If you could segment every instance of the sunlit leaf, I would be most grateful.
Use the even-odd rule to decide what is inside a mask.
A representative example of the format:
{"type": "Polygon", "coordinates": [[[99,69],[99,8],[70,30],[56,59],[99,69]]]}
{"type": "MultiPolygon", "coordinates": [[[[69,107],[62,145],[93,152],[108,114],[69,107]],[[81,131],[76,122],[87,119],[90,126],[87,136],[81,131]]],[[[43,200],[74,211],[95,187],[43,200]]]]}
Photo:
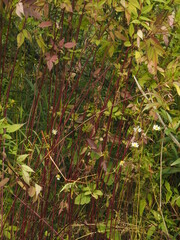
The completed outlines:
{"type": "Polygon", "coordinates": [[[17,157],[17,161],[20,162],[24,161],[29,155],[30,154],[25,154],[21,155],[17,157]]]}
{"type": "Polygon", "coordinates": [[[17,45],[19,49],[24,42],[24,35],[21,31],[17,36],[17,45]]]}
{"type": "Polygon", "coordinates": [[[33,172],[35,171],[28,166],[24,164],[22,165],[21,166],[23,171],[29,172],[33,172]]]}
{"type": "Polygon", "coordinates": [[[9,133],[11,133],[16,131],[20,129],[24,124],[15,124],[11,125],[7,125],[6,131],[9,133]]]}

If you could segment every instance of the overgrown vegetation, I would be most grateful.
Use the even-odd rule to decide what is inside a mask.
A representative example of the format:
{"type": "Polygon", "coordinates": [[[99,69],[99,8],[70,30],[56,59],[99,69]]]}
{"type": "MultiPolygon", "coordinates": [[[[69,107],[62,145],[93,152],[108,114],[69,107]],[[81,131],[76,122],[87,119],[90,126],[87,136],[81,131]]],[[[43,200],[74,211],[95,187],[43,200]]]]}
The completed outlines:
{"type": "Polygon", "coordinates": [[[180,162],[179,154],[180,140],[179,130],[180,126],[179,110],[180,78],[179,44],[180,38],[180,0],[173,0],[90,0],[21,0],[0,0],[0,139],[1,153],[0,157],[1,239],[109,239],[113,240],[126,239],[178,239],[180,231],[179,209],[180,205],[179,184],[180,162]]]}

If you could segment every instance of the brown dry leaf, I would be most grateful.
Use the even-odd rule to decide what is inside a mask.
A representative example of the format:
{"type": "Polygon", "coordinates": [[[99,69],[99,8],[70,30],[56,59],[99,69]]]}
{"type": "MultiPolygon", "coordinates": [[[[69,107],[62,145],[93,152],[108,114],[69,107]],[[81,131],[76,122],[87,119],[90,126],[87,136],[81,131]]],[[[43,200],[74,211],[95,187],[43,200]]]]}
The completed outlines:
{"type": "Polygon", "coordinates": [[[41,22],[41,24],[39,24],[40,29],[41,28],[44,28],[52,26],[52,22],[50,21],[43,21],[45,22],[41,22]]]}
{"type": "Polygon", "coordinates": [[[64,47],[68,49],[72,48],[76,46],[76,43],[74,42],[68,42],[64,44],[64,47]]]}
{"type": "Polygon", "coordinates": [[[152,116],[154,120],[158,120],[158,116],[157,115],[153,109],[152,108],[149,112],[149,116],[152,116]]]}
{"type": "Polygon", "coordinates": [[[28,188],[28,193],[30,197],[33,197],[34,196],[36,192],[34,187],[32,186],[30,186],[29,190],[28,188]]]}
{"type": "Polygon", "coordinates": [[[1,181],[0,182],[0,187],[3,187],[9,180],[9,178],[5,178],[1,181]]]}

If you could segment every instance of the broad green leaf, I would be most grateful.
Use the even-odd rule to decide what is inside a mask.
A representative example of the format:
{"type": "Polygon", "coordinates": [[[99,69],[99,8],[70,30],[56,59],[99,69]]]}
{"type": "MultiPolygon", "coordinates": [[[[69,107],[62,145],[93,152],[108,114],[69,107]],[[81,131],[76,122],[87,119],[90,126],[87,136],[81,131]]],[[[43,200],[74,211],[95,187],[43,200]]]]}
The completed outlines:
{"type": "Polygon", "coordinates": [[[109,100],[107,104],[107,107],[110,108],[112,107],[112,102],[109,100]]]}
{"type": "Polygon", "coordinates": [[[130,47],[131,45],[132,44],[128,41],[127,40],[124,44],[125,47],[130,47]]]}
{"type": "Polygon", "coordinates": [[[88,191],[83,194],[85,195],[88,196],[86,195],[91,195],[92,192],[90,191],[88,191]]]}
{"type": "Polygon", "coordinates": [[[79,194],[75,199],[75,204],[77,205],[81,205],[88,204],[89,203],[91,198],[88,196],[83,195],[85,194],[79,194]]]}
{"type": "Polygon", "coordinates": [[[19,49],[24,42],[24,35],[21,31],[17,36],[17,45],[19,49]]]}
{"type": "Polygon", "coordinates": [[[96,199],[98,199],[98,195],[94,193],[92,193],[92,196],[96,199]]]}
{"type": "Polygon", "coordinates": [[[180,158],[179,158],[170,165],[172,166],[180,164],[180,158]]]}
{"type": "Polygon", "coordinates": [[[14,132],[20,129],[24,124],[14,124],[12,125],[7,125],[7,132],[10,133],[14,132]]]}
{"type": "Polygon", "coordinates": [[[166,205],[168,203],[172,195],[172,191],[168,191],[166,194],[166,205]]]}
{"type": "Polygon", "coordinates": [[[114,53],[114,49],[115,50],[113,45],[109,48],[108,52],[110,57],[112,57],[114,53]]]}
{"type": "Polygon", "coordinates": [[[124,10],[125,9],[121,6],[117,7],[115,9],[116,12],[123,12],[124,10]]]}
{"type": "Polygon", "coordinates": [[[17,160],[18,162],[22,162],[30,155],[28,154],[24,154],[19,156],[18,155],[17,160]]]}
{"type": "Polygon", "coordinates": [[[45,50],[46,46],[43,39],[41,35],[38,37],[36,37],[36,40],[38,45],[42,51],[44,54],[45,52],[45,50]]]}
{"type": "Polygon", "coordinates": [[[94,193],[100,196],[104,195],[103,194],[103,192],[99,190],[95,190],[94,193]]]}
{"type": "Polygon", "coordinates": [[[180,196],[176,199],[176,203],[179,208],[180,206],[180,196]]]}
{"type": "Polygon", "coordinates": [[[114,106],[112,110],[113,114],[115,112],[117,112],[118,108],[116,105],[115,108],[114,106]]]}
{"type": "Polygon", "coordinates": [[[147,239],[149,240],[153,239],[151,238],[154,233],[156,229],[156,227],[155,226],[151,226],[148,230],[147,235],[147,239]]]}
{"type": "Polygon", "coordinates": [[[3,233],[7,240],[8,238],[10,240],[11,238],[11,233],[9,231],[5,230],[4,229],[3,233]]]}
{"type": "Polygon", "coordinates": [[[136,8],[140,10],[140,5],[138,1],[136,0],[129,0],[129,4],[130,3],[136,8]]]}
{"type": "Polygon", "coordinates": [[[131,38],[134,33],[134,28],[133,24],[130,24],[129,27],[129,34],[131,38]]]}
{"type": "Polygon", "coordinates": [[[168,191],[171,191],[171,189],[170,185],[166,180],[165,182],[165,186],[168,191]]]}
{"type": "Polygon", "coordinates": [[[13,138],[8,134],[3,134],[3,138],[9,140],[13,138]]]}
{"type": "Polygon", "coordinates": [[[22,171],[22,175],[25,182],[29,185],[30,185],[30,177],[28,172],[23,170],[22,171]]]}
{"type": "Polygon", "coordinates": [[[108,175],[105,176],[104,181],[107,185],[107,186],[111,186],[114,182],[114,175],[111,174],[110,176],[108,175]]]}
{"type": "Polygon", "coordinates": [[[153,5],[149,5],[144,7],[143,7],[141,12],[142,14],[146,14],[152,10],[153,5]]]}
{"type": "Polygon", "coordinates": [[[160,103],[156,102],[152,103],[147,104],[143,110],[143,112],[146,110],[156,107],[157,109],[160,105],[160,103]]]}
{"type": "Polygon", "coordinates": [[[135,57],[137,64],[141,58],[141,53],[139,51],[135,51],[135,57]]]}
{"type": "Polygon", "coordinates": [[[23,34],[26,39],[27,39],[31,42],[32,42],[32,38],[29,32],[25,29],[23,29],[23,34]]]}
{"type": "Polygon", "coordinates": [[[143,199],[141,200],[140,201],[140,206],[139,211],[141,218],[144,211],[146,205],[146,201],[147,200],[143,199]]]}
{"type": "Polygon", "coordinates": [[[154,217],[157,221],[160,221],[161,219],[161,215],[159,214],[160,213],[152,209],[151,212],[153,213],[154,217]]]}
{"type": "MultiPolygon", "coordinates": [[[[139,19],[145,21],[146,21],[149,22],[147,21],[151,22],[152,20],[146,17],[142,16],[141,15],[139,19]]],[[[141,22],[141,24],[142,24],[142,23],[141,22]]]]}
{"type": "Polygon", "coordinates": [[[121,111],[117,111],[114,115],[117,117],[121,115],[122,115],[121,111]]]}
{"type": "Polygon", "coordinates": [[[28,166],[24,164],[22,165],[21,166],[23,171],[29,172],[33,172],[35,171],[28,166]]]}

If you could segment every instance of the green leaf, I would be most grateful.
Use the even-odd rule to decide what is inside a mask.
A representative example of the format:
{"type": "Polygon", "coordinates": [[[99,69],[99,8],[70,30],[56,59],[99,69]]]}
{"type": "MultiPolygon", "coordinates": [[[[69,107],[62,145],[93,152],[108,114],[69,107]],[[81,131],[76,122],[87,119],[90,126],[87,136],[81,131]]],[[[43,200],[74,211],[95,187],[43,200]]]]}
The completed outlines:
{"type": "Polygon", "coordinates": [[[154,107],[158,108],[160,105],[160,103],[156,102],[152,103],[147,104],[143,110],[143,112],[146,110],[150,109],[154,107]]]}
{"type": "Polygon", "coordinates": [[[104,195],[103,194],[103,192],[99,190],[95,190],[94,193],[100,196],[104,195]]]}
{"type": "Polygon", "coordinates": [[[94,193],[91,195],[96,199],[98,199],[98,195],[94,193]]]}
{"type": "Polygon", "coordinates": [[[111,186],[114,182],[114,176],[112,173],[110,176],[108,175],[105,176],[104,181],[107,185],[107,186],[111,186]]]}
{"type": "Polygon", "coordinates": [[[7,125],[7,132],[10,133],[14,132],[20,129],[24,124],[14,124],[12,125],[7,125]]]}
{"type": "Polygon", "coordinates": [[[28,154],[24,154],[19,156],[18,155],[17,160],[18,162],[22,162],[30,155],[28,154]]]}
{"type": "Polygon", "coordinates": [[[153,5],[149,5],[144,7],[143,7],[141,12],[142,14],[146,14],[152,10],[153,5]]]}
{"type": "Polygon", "coordinates": [[[156,227],[155,226],[151,226],[148,230],[147,235],[147,239],[151,240],[153,238],[151,238],[154,233],[156,229],[156,227]]]}
{"type": "Polygon", "coordinates": [[[133,24],[130,24],[129,27],[129,34],[131,38],[134,33],[134,28],[133,24]]]}
{"type": "Polygon", "coordinates": [[[29,172],[33,172],[35,171],[28,166],[24,164],[22,165],[21,166],[23,171],[29,172]]]}
{"type": "Polygon", "coordinates": [[[125,47],[130,47],[131,45],[132,44],[128,41],[127,40],[124,44],[125,47]]]}
{"type": "Polygon", "coordinates": [[[138,1],[136,0],[130,0],[129,3],[130,3],[136,8],[140,10],[140,6],[138,1]]]}
{"type": "Polygon", "coordinates": [[[140,202],[140,207],[139,210],[140,216],[141,218],[144,211],[146,204],[146,200],[144,199],[143,198],[140,202]]]}
{"type": "Polygon", "coordinates": [[[161,216],[160,215],[157,211],[153,210],[150,211],[153,213],[154,217],[157,221],[160,221],[161,220],[161,216]]]}
{"type": "Polygon", "coordinates": [[[99,233],[105,233],[106,229],[106,224],[102,223],[97,223],[97,228],[99,233]]]}
{"type": "Polygon", "coordinates": [[[170,165],[172,166],[180,164],[180,158],[179,158],[170,165]]]}
{"type": "Polygon", "coordinates": [[[166,180],[165,182],[165,186],[167,190],[167,191],[171,191],[171,189],[170,185],[166,180]]]}
{"type": "Polygon", "coordinates": [[[176,199],[176,203],[179,208],[180,206],[180,196],[176,199]]]}
{"type": "Polygon", "coordinates": [[[107,107],[110,108],[112,107],[112,102],[109,100],[107,104],[107,107]]]}
{"type": "Polygon", "coordinates": [[[32,42],[32,38],[29,32],[25,29],[23,29],[23,34],[26,39],[27,39],[31,42],[32,42]]]}
{"type": "Polygon", "coordinates": [[[90,191],[88,191],[83,194],[85,195],[88,196],[86,195],[91,195],[92,192],[90,191]]]}
{"type": "Polygon", "coordinates": [[[179,96],[180,96],[180,83],[176,82],[173,83],[173,84],[175,87],[179,96]]]}
{"type": "Polygon", "coordinates": [[[62,189],[61,189],[60,193],[65,190],[67,191],[72,188],[75,184],[76,183],[67,183],[67,185],[66,183],[62,189]]]}
{"type": "Polygon", "coordinates": [[[25,182],[29,185],[30,185],[30,178],[29,173],[23,170],[22,171],[22,175],[25,182]]]}
{"type": "Polygon", "coordinates": [[[17,36],[17,45],[19,49],[24,42],[24,35],[21,31],[17,36]]]}
{"type": "Polygon", "coordinates": [[[172,195],[172,192],[170,191],[169,190],[166,194],[166,205],[168,203],[172,195]]]}
{"type": "Polygon", "coordinates": [[[3,134],[3,138],[9,140],[13,138],[8,134],[3,134]]]}
{"type": "Polygon", "coordinates": [[[109,49],[109,51],[108,52],[110,57],[112,57],[114,53],[114,49],[115,51],[113,44],[109,49]]]}
{"type": "Polygon", "coordinates": [[[78,205],[84,205],[89,203],[91,198],[88,196],[83,195],[85,194],[79,194],[75,199],[75,204],[78,205]]]}

